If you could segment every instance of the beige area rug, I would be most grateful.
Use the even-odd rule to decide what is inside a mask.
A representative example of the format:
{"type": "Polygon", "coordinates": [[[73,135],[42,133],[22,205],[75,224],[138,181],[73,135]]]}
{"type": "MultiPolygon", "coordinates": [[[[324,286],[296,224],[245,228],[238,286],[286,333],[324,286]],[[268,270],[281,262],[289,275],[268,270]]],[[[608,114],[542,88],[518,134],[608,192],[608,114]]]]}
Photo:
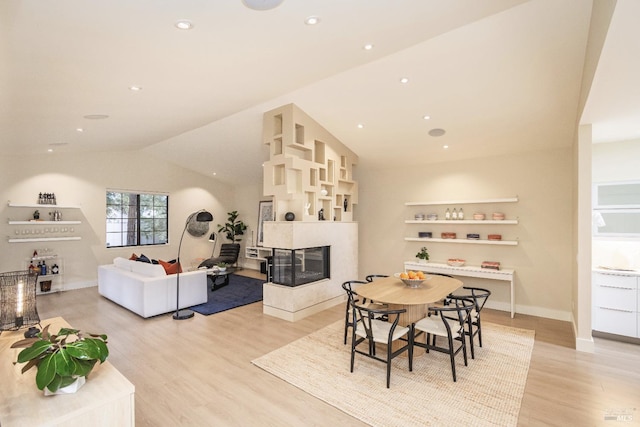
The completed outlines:
{"type": "Polygon", "coordinates": [[[483,323],[483,348],[476,347],[476,358],[472,360],[469,354],[469,366],[465,367],[461,353],[456,358],[457,383],[453,382],[448,355],[436,352],[424,353],[424,349],[416,348],[413,372],[409,372],[406,356],[394,359],[391,374],[391,389],[386,389],[386,368],[384,363],[356,354],[354,372],[350,373],[350,344],[343,345],[343,330],[344,322],[340,321],[254,360],[253,364],[360,420],[373,426],[391,427],[457,425],[492,426],[516,426],[534,342],[534,331],[483,323]]]}

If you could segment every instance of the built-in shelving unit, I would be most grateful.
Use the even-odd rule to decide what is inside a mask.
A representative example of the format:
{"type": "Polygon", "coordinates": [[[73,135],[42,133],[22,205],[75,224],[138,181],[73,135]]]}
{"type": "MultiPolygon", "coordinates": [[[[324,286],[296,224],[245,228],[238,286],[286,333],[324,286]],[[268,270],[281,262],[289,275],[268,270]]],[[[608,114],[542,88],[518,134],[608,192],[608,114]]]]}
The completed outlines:
{"type": "MultiPolygon", "coordinates": [[[[432,230],[429,230],[434,236],[448,230],[441,226],[455,227],[463,225],[486,226],[515,225],[519,223],[519,219],[507,219],[499,220],[489,219],[485,220],[465,219],[461,220],[457,219],[444,219],[427,220],[408,219],[404,221],[407,224],[432,225],[441,230],[437,233],[432,230]]],[[[483,199],[471,199],[440,201],[426,202],[406,202],[405,206],[411,207],[428,206],[440,206],[444,205],[454,207],[492,204],[511,203],[518,202],[518,196],[514,197],[483,199]]],[[[468,244],[498,245],[515,246],[519,244],[517,239],[502,240],[484,239],[450,238],[405,237],[405,241],[420,242],[443,243],[468,244]]],[[[477,229],[473,234],[479,234],[477,229]]],[[[474,215],[467,211],[467,215],[474,215]]]]}
{"type": "Polygon", "coordinates": [[[28,269],[30,264],[37,266],[38,261],[47,263],[48,274],[42,274],[38,273],[38,282],[36,290],[36,294],[45,294],[57,292],[64,290],[64,283],[63,279],[64,269],[64,260],[56,254],[49,254],[45,255],[37,255],[25,260],[25,269],[28,269]],[[41,282],[45,282],[50,281],[49,291],[43,291],[41,282]],[[57,273],[51,272],[55,264],[57,267],[57,273]]]}
{"type": "MultiPolygon", "coordinates": [[[[61,227],[59,226],[76,225],[83,224],[78,220],[62,220],[58,221],[44,220],[15,220],[9,219],[7,224],[22,226],[34,226],[37,228],[32,230],[22,229],[29,235],[37,234],[33,237],[17,237],[25,235],[17,230],[16,237],[11,237],[7,238],[9,243],[26,243],[41,242],[70,241],[81,240],[80,236],[70,236],[66,234],[75,232],[74,227],[61,227]],[[41,236],[45,233],[50,233],[54,235],[50,237],[41,236]],[[46,227],[43,229],[44,226],[52,226],[51,231],[46,227]]],[[[8,206],[12,208],[34,208],[43,210],[74,209],[80,209],[80,205],[36,204],[23,204],[13,203],[9,201],[8,206]]]]}
{"type": "Polygon", "coordinates": [[[267,257],[272,255],[272,249],[263,247],[245,247],[245,258],[254,260],[265,261],[267,257]]]}
{"type": "Polygon", "coordinates": [[[273,197],[275,220],[281,222],[288,211],[294,213],[296,221],[320,221],[320,210],[325,221],[354,221],[354,207],[358,202],[358,184],[353,178],[353,168],[358,159],[356,155],[295,105],[289,104],[270,111],[264,114],[263,133],[264,141],[270,148],[270,159],[264,165],[264,195],[273,197]]]}
{"type": "Polygon", "coordinates": [[[503,198],[487,199],[465,200],[442,201],[424,202],[406,202],[405,205],[410,206],[418,206],[441,205],[455,205],[478,204],[501,203],[518,202],[518,197],[503,198]]]}
{"type": "Polygon", "coordinates": [[[517,240],[498,240],[476,239],[461,239],[425,238],[419,238],[405,237],[406,242],[407,241],[428,242],[441,243],[470,244],[500,245],[514,246],[519,244],[517,240]]]}

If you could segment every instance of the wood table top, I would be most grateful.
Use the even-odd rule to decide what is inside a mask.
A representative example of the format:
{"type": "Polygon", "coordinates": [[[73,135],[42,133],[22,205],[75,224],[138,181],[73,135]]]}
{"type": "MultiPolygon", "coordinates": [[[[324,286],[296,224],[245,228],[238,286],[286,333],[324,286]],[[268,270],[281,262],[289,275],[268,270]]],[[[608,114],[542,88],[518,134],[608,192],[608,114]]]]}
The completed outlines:
{"type": "Polygon", "coordinates": [[[400,305],[423,305],[437,302],[441,300],[449,294],[464,285],[460,280],[443,276],[427,274],[425,280],[420,287],[415,288],[407,286],[399,279],[394,277],[380,278],[373,281],[373,282],[361,285],[354,290],[361,297],[384,303],[400,305]]]}

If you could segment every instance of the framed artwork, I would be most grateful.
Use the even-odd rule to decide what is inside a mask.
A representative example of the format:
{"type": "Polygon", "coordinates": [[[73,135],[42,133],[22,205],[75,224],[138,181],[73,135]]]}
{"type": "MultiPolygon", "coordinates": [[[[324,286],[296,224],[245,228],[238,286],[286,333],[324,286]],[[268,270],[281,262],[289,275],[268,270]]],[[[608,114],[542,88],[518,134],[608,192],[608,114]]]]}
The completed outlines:
{"type": "Polygon", "coordinates": [[[263,223],[266,221],[274,221],[273,202],[271,201],[259,201],[259,209],[257,235],[256,246],[263,246],[263,223]]]}

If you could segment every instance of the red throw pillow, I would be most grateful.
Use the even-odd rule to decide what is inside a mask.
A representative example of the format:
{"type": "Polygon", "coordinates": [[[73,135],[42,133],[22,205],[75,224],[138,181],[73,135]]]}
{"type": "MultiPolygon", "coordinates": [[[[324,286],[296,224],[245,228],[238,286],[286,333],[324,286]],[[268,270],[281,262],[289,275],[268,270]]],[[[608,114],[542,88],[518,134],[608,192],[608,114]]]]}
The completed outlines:
{"type": "Polygon", "coordinates": [[[134,260],[134,261],[138,259],[138,256],[134,253],[133,252],[129,259],[130,260],[134,260]]]}
{"type": "Polygon", "coordinates": [[[165,262],[167,261],[158,260],[159,264],[163,266],[167,275],[175,274],[179,272],[179,273],[183,273],[180,264],[177,262],[173,263],[165,262]]]}

